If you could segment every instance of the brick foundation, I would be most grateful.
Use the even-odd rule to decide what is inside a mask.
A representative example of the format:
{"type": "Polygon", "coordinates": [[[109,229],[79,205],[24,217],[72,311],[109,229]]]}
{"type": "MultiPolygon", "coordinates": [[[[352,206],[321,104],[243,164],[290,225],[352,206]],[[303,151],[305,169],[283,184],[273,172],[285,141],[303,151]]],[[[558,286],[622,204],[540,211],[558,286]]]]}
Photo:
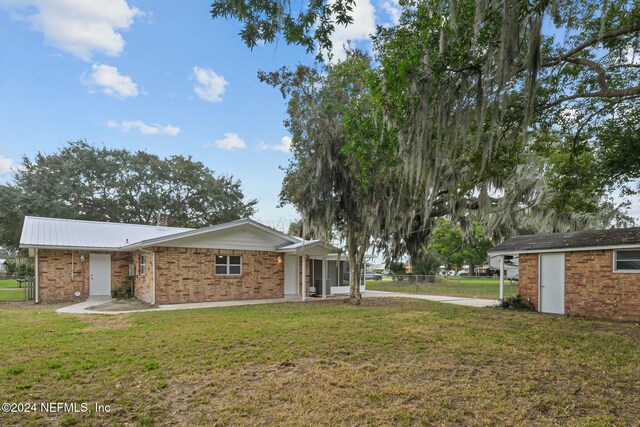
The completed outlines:
{"type": "MultiPolygon", "coordinates": [[[[640,273],[621,273],[613,271],[613,250],[599,250],[597,251],[584,251],[566,252],[565,259],[565,313],[569,315],[577,315],[627,321],[640,321],[640,273]]],[[[522,297],[532,302],[537,310],[538,306],[538,254],[521,254],[519,261],[519,290],[522,297]]]]}

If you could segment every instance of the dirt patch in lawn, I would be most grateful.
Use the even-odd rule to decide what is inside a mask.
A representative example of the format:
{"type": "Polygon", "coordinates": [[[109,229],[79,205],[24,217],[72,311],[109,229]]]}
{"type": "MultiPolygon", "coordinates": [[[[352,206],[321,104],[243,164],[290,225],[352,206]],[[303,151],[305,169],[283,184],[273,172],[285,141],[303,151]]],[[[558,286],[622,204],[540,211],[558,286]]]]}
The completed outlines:
{"type": "Polygon", "coordinates": [[[89,326],[78,330],[79,333],[90,333],[102,330],[114,330],[127,329],[133,326],[133,323],[129,320],[127,316],[90,316],[82,315],[75,318],[89,326]]]}
{"type": "Polygon", "coordinates": [[[146,310],[155,309],[156,307],[152,305],[139,300],[133,299],[128,300],[116,300],[101,304],[93,306],[88,307],[87,310],[102,311],[108,312],[113,311],[123,312],[139,310],[146,310]]]}

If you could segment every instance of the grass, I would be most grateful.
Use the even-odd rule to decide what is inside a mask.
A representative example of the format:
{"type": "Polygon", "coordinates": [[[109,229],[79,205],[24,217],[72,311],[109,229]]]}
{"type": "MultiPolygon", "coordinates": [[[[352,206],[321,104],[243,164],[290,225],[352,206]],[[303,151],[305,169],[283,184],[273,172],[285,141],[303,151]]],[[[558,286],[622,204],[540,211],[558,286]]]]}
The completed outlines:
{"type": "Polygon", "coordinates": [[[16,280],[14,279],[0,279],[0,288],[18,288],[18,284],[16,280]]]}
{"type": "Polygon", "coordinates": [[[0,302],[5,301],[25,301],[25,289],[12,289],[8,290],[0,289],[0,302]]]}
{"type": "MultiPolygon", "coordinates": [[[[366,286],[368,290],[374,290],[396,292],[414,293],[436,295],[490,298],[499,298],[499,279],[487,278],[446,278],[438,277],[435,283],[428,283],[424,281],[417,282],[409,278],[402,281],[367,281],[366,286]]],[[[505,281],[505,296],[515,295],[517,288],[516,284],[510,285],[508,281],[505,281]]]]}
{"type": "Polygon", "coordinates": [[[14,279],[4,279],[0,281],[0,301],[25,301],[25,292],[24,288],[18,288],[18,282],[14,279]]]}
{"type": "Polygon", "coordinates": [[[635,325],[494,309],[480,309],[423,301],[385,298],[365,300],[364,307],[351,307],[339,301],[293,303],[106,316],[57,315],[47,306],[5,304],[0,310],[0,340],[6,349],[0,371],[0,391],[4,402],[71,402],[110,405],[110,413],[52,413],[0,414],[1,425],[304,425],[634,425],[640,412],[640,329],[635,325]]]}

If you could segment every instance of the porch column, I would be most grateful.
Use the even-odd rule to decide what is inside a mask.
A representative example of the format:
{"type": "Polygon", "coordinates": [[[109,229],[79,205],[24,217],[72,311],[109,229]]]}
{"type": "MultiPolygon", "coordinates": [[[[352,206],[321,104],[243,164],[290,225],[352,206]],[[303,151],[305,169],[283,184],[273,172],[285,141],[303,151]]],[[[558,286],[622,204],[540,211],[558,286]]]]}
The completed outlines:
{"type": "Polygon", "coordinates": [[[301,299],[302,301],[306,301],[306,255],[303,255],[300,257],[302,261],[302,280],[301,299]]]}
{"type": "Polygon", "coordinates": [[[326,293],[327,277],[327,273],[328,265],[326,257],[325,256],[322,260],[322,299],[326,299],[327,295],[326,293]]]}
{"type": "Polygon", "coordinates": [[[500,297],[500,301],[504,301],[504,255],[501,255],[500,258],[500,291],[499,289],[500,297]]]}

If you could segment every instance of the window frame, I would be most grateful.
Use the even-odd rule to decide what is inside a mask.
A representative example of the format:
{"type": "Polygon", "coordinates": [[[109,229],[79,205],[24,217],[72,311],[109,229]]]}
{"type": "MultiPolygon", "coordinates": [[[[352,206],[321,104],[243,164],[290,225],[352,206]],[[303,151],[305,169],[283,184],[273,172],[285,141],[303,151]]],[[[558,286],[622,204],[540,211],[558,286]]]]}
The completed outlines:
{"type": "Polygon", "coordinates": [[[146,257],[144,254],[140,254],[139,257],[139,266],[140,270],[139,271],[141,276],[145,276],[146,274],[146,257]]]}
{"type": "MultiPolygon", "coordinates": [[[[640,248],[636,248],[634,249],[622,249],[613,251],[613,273],[621,273],[640,274],[640,268],[636,269],[618,269],[618,252],[640,252],[640,248]]],[[[636,261],[640,261],[640,257],[639,259],[636,261]]],[[[623,261],[629,261],[628,259],[623,261]]]]}
{"type": "Polygon", "coordinates": [[[214,260],[214,275],[219,276],[242,276],[243,272],[242,263],[242,255],[222,254],[216,254],[214,260]],[[217,267],[226,267],[226,273],[217,273],[217,267]],[[239,264],[231,263],[231,257],[239,257],[239,264]],[[231,267],[239,267],[239,273],[231,273],[231,267]],[[219,257],[223,257],[226,258],[226,263],[218,263],[219,257]]]}

